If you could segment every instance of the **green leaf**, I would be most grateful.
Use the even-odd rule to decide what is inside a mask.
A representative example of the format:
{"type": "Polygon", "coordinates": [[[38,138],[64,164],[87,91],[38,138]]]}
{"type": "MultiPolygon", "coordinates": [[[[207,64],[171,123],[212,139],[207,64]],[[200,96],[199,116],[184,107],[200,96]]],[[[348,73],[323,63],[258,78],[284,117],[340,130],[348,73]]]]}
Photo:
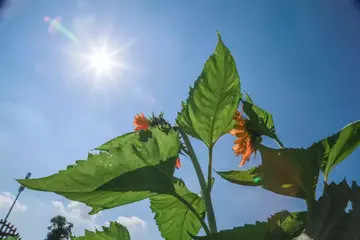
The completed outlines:
{"type": "Polygon", "coordinates": [[[74,240],[130,240],[130,235],[128,231],[125,227],[120,224],[116,222],[110,222],[110,226],[108,227],[102,227],[103,231],[99,231],[97,230],[94,232],[87,230],[85,230],[85,236],[77,237],[71,239],[74,240]]]}
{"type": "Polygon", "coordinates": [[[269,218],[267,222],[256,222],[254,225],[250,224],[246,224],[242,227],[238,227],[228,230],[224,230],[210,236],[197,237],[193,237],[193,239],[204,240],[220,240],[241,239],[248,240],[246,239],[257,240],[279,240],[277,239],[285,240],[289,240],[304,229],[305,226],[304,217],[307,213],[301,212],[291,213],[287,211],[282,211],[275,214],[269,218]]]}
{"type": "Polygon", "coordinates": [[[298,240],[317,239],[327,240],[350,239],[360,239],[360,194],[360,188],[354,181],[351,189],[348,185],[345,180],[338,184],[332,183],[326,187],[323,196],[318,201],[313,203],[313,209],[306,226],[305,232],[299,236],[298,240]],[[347,214],[346,210],[346,209],[350,200],[352,208],[347,214]]]}
{"type": "Polygon", "coordinates": [[[121,147],[125,142],[136,142],[136,140],[140,140],[140,136],[143,135],[149,131],[142,131],[144,130],[137,132],[132,132],[124,134],[109,141],[94,149],[96,150],[109,152],[111,150],[109,149],[117,148],[121,147]]]}
{"type": "Polygon", "coordinates": [[[207,61],[201,74],[195,82],[194,88],[190,88],[189,96],[181,111],[178,115],[177,120],[177,124],[188,134],[195,138],[199,139],[205,143],[208,147],[213,146],[218,139],[232,128],[232,119],[239,104],[241,98],[240,87],[240,79],[236,67],[235,61],[227,47],[224,44],[218,33],[218,43],[215,52],[207,61]]]}
{"type": "Polygon", "coordinates": [[[17,240],[20,238],[18,237],[7,237],[3,240],[17,240]]]}
{"type": "Polygon", "coordinates": [[[274,123],[272,114],[255,105],[248,94],[246,94],[246,101],[243,101],[243,109],[245,113],[249,118],[249,121],[247,121],[247,127],[253,131],[258,135],[260,136],[264,135],[270,137],[274,139],[277,139],[276,131],[274,123]]]}
{"type": "Polygon", "coordinates": [[[188,190],[184,183],[180,180],[176,180],[174,184],[175,186],[176,192],[175,196],[163,194],[160,194],[150,197],[151,209],[155,214],[155,219],[163,238],[167,240],[191,240],[190,234],[196,235],[202,227],[198,219],[195,215],[183,202],[193,207],[202,219],[205,217],[205,207],[203,199],[196,194],[188,190]]]}
{"type": "Polygon", "coordinates": [[[253,102],[251,98],[247,92],[245,92],[245,96],[246,102],[253,104],[253,102]]]}
{"type": "Polygon", "coordinates": [[[229,181],[236,184],[248,186],[262,186],[263,188],[282,195],[295,197],[305,199],[314,198],[319,172],[320,165],[318,159],[318,153],[312,149],[274,149],[263,146],[261,146],[259,150],[262,157],[262,165],[248,170],[222,172],[218,172],[220,176],[229,181]]]}
{"type": "Polygon", "coordinates": [[[354,151],[360,144],[360,121],[356,121],[346,126],[340,131],[334,135],[324,139],[313,145],[313,147],[318,151],[321,156],[321,169],[324,174],[326,180],[331,171],[336,165],[340,163],[354,151]]]}
{"type": "Polygon", "coordinates": [[[247,170],[235,171],[227,171],[217,172],[221,177],[235,184],[237,184],[245,186],[261,186],[261,180],[258,173],[258,167],[254,167],[247,170]]]}
{"type": "Polygon", "coordinates": [[[71,165],[65,170],[53,175],[47,177],[36,179],[28,179],[18,180],[18,182],[28,188],[36,190],[54,192],[72,200],[82,202],[93,208],[90,214],[94,214],[103,209],[107,209],[142,200],[158,193],[174,193],[175,190],[172,181],[175,166],[175,162],[179,152],[179,136],[173,129],[166,133],[156,127],[147,132],[147,138],[136,137],[130,141],[125,141],[117,147],[112,148],[108,147],[108,152],[101,152],[98,154],[89,154],[87,161],[77,161],[75,165],[71,165]]]}

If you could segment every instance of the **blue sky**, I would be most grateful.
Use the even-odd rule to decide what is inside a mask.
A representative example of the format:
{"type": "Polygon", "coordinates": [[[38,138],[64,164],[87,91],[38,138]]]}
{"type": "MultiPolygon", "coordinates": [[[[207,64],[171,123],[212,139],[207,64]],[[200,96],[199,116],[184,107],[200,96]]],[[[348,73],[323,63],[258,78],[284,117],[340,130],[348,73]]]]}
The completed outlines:
{"type": "MultiPolygon", "coordinates": [[[[257,0],[219,1],[109,0],[103,1],[79,0],[47,1],[13,0],[0,25],[0,149],[1,153],[0,182],[0,218],[4,218],[12,194],[16,196],[18,185],[13,179],[22,177],[30,170],[35,178],[50,175],[79,159],[85,159],[89,150],[114,137],[133,130],[132,121],[135,114],[165,111],[165,117],[172,122],[180,108],[180,102],[187,98],[188,88],[201,72],[204,63],[215,47],[218,29],[237,62],[243,88],[251,95],[255,103],[273,114],[279,137],[286,146],[307,147],[313,142],[334,133],[347,124],[360,119],[360,107],[357,96],[360,85],[359,57],[360,53],[360,11],[354,7],[354,0],[319,0],[287,1],[283,0],[263,1],[257,0]],[[115,46],[126,46],[119,56],[127,67],[112,82],[106,77],[95,79],[94,72],[82,72],[87,63],[76,58],[76,54],[86,51],[89,44],[96,44],[106,38],[115,46]],[[49,33],[42,17],[46,16],[62,16],[63,24],[79,37],[80,41],[75,47],[65,35],[49,33]]],[[[128,224],[134,239],[161,239],[147,201],[104,211],[98,216],[90,217],[86,214],[90,209],[54,194],[25,190],[9,220],[18,228],[24,240],[44,239],[49,221],[55,214],[62,213],[76,224],[75,233],[79,234],[95,225],[103,225],[106,221],[120,219],[128,224]]],[[[229,228],[261,220],[282,209],[300,210],[306,207],[301,200],[276,195],[263,189],[234,186],[217,177],[213,197],[219,228],[229,228]]],[[[218,170],[236,169],[240,159],[234,156],[231,149],[233,138],[225,135],[215,147],[214,168],[218,170]]],[[[348,180],[360,180],[358,173],[360,152],[356,152],[331,173],[331,180],[339,181],[346,175],[348,180]]],[[[191,190],[200,191],[190,160],[182,159],[183,167],[175,173],[184,179],[191,190]]],[[[202,166],[206,164],[205,148],[200,142],[194,141],[202,166]]],[[[260,163],[259,156],[244,167],[251,167],[260,163]]],[[[270,141],[266,141],[271,146],[277,146],[270,141]]]]}

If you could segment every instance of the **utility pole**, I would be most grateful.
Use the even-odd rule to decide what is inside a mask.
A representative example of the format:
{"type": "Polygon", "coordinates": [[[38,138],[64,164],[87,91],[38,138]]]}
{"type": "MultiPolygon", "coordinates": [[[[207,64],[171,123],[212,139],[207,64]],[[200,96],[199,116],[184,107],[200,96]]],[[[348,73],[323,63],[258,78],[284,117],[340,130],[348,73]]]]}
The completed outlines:
{"type": "MultiPolygon", "coordinates": [[[[22,192],[24,191],[25,187],[21,185],[18,190],[18,193],[11,207],[6,216],[4,220],[6,223],[6,221],[10,214],[17,200],[22,192]]],[[[25,177],[25,179],[29,179],[31,176],[31,172],[28,172],[25,177]]]]}

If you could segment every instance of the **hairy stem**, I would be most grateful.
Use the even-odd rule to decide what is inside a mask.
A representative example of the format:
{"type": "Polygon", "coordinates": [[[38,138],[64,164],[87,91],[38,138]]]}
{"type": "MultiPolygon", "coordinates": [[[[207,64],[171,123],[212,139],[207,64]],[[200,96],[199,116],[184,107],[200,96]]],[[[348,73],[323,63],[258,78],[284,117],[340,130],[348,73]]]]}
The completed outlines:
{"type": "Polygon", "coordinates": [[[209,155],[208,172],[208,179],[207,184],[209,195],[211,194],[212,182],[212,159],[213,151],[213,147],[209,147],[209,155]]]}
{"type": "MultiPolygon", "coordinates": [[[[216,233],[217,229],[215,217],[213,208],[211,198],[208,191],[206,181],[200,165],[193,148],[189,139],[185,132],[184,132],[179,127],[179,131],[183,139],[187,149],[189,153],[189,156],[192,162],[198,178],[203,196],[205,204],[207,215],[208,222],[211,233],[216,233]]],[[[211,186],[211,181],[210,184],[211,186]]]]}
{"type": "Polygon", "coordinates": [[[285,147],[278,137],[276,136],[275,135],[274,139],[276,143],[277,143],[280,148],[285,148],[285,147]]]}

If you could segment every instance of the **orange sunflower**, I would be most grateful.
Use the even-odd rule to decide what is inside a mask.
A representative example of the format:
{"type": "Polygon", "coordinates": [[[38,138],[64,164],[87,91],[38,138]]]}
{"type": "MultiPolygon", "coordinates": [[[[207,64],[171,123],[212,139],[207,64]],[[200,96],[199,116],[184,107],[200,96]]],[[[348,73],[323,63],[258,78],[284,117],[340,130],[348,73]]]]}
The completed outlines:
{"type": "Polygon", "coordinates": [[[135,126],[135,131],[146,130],[149,128],[150,122],[144,115],[144,113],[140,114],[142,115],[137,114],[134,119],[133,125],[135,126]]]}
{"type": "Polygon", "coordinates": [[[232,130],[231,129],[230,134],[238,138],[234,141],[235,145],[231,148],[233,149],[236,156],[241,155],[242,155],[242,160],[238,167],[240,167],[244,165],[246,161],[249,161],[249,158],[251,154],[256,151],[255,150],[251,137],[245,124],[245,120],[239,111],[237,110],[235,114],[233,119],[236,120],[236,124],[232,130]]]}

